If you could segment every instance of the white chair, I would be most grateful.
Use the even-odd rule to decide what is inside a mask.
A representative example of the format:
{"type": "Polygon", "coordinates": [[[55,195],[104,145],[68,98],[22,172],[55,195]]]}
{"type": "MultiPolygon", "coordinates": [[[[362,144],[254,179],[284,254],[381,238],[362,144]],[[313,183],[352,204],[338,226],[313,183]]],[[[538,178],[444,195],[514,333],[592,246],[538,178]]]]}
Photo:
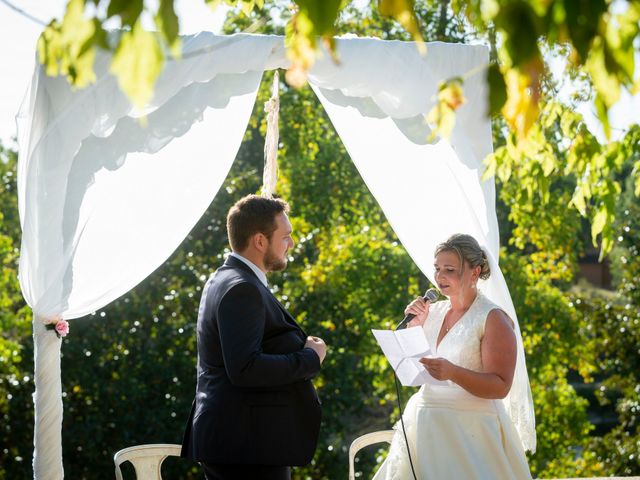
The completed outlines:
{"type": "Polygon", "coordinates": [[[351,444],[349,451],[349,480],[355,480],[355,470],[354,465],[355,457],[358,451],[367,446],[384,442],[391,443],[394,434],[394,430],[385,430],[383,431],[378,431],[369,433],[356,438],[351,444]]]}
{"type": "Polygon", "coordinates": [[[115,471],[116,480],[123,480],[120,465],[127,460],[133,464],[135,471],[137,480],[162,480],[161,473],[161,466],[163,461],[169,456],[180,456],[181,449],[181,445],[173,444],[149,444],[135,446],[123,449],[119,451],[114,455],[115,471]]]}

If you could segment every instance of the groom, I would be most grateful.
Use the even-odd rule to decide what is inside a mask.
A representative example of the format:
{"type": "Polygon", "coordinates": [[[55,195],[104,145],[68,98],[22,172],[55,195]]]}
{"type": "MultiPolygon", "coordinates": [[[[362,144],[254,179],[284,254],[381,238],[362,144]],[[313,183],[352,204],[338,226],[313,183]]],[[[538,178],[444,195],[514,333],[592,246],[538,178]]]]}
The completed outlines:
{"type": "Polygon", "coordinates": [[[198,350],[196,394],[184,436],[181,456],[201,462],[207,480],[247,479],[290,480],[290,466],[308,464],[313,457],[319,432],[321,407],[311,379],[318,374],[326,353],[326,345],[320,338],[308,336],[269,290],[266,273],[285,269],[287,262],[287,251],[293,247],[292,228],[287,215],[289,206],[282,200],[249,195],[238,201],[230,210],[227,217],[227,227],[232,253],[204,286],[197,321],[197,346],[198,350]]]}

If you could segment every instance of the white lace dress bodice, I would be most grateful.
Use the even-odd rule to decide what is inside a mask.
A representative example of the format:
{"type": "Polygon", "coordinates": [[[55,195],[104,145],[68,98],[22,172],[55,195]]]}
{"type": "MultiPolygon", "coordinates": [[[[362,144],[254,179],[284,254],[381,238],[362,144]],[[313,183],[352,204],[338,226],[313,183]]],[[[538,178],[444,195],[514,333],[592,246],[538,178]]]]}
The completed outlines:
{"type": "Polygon", "coordinates": [[[452,307],[449,300],[434,303],[430,309],[429,315],[423,326],[428,342],[436,356],[444,358],[457,365],[475,371],[482,371],[481,344],[484,333],[486,319],[490,311],[499,307],[486,298],[482,293],[478,292],[476,298],[469,308],[444,336],[438,346],[437,342],[446,312],[452,307]]]}

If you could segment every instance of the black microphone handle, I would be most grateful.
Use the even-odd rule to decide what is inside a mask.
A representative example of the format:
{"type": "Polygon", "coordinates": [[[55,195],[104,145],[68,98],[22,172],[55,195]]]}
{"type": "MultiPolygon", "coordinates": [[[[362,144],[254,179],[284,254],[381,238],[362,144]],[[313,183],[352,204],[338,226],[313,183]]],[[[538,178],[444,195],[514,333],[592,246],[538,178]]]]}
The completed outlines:
{"type": "Polygon", "coordinates": [[[404,329],[406,328],[408,323],[415,317],[415,314],[410,313],[405,316],[403,320],[399,323],[395,330],[399,330],[404,329]]]}

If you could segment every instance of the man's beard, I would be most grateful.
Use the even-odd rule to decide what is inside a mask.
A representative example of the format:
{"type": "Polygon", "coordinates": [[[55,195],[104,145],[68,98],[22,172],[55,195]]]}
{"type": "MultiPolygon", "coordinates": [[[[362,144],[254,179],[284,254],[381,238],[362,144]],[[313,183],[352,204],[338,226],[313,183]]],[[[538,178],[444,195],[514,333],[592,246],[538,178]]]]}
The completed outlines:
{"type": "Polygon", "coordinates": [[[287,261],[285,257],[284,259],[278,257],[270,250],[265,253],[263,263],[266,270],[270,272],[281,271],[285,269],[287,265],[287,261]]]}

